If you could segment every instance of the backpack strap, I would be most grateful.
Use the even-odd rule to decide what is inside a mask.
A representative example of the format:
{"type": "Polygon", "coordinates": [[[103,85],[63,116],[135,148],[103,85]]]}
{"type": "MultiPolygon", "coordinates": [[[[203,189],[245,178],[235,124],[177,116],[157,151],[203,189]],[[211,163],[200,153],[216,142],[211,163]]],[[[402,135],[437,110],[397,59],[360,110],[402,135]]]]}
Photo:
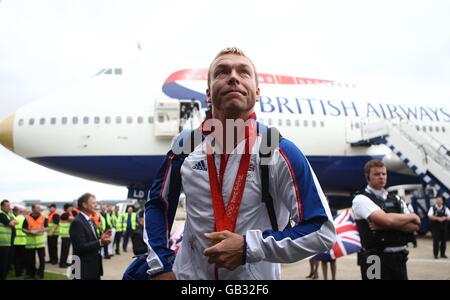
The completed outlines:
{"type": "Polygon", "coordinates": [[[262,140],[261,144],[269,146],[270,151],[267,153],[262,153],[261,150],[259,151],[260,161],[261,180],[262,188],[262,200],[266,205],[273,232],[274,231],[279,231],[279,229],[276,217],[274,206],[273,199],[269,191],[269,184],[270,186],[269,177],[269,168],[267,163],[261,163],[262,159],[266,161],[271,157],[273,152],[279,145],[279,141],[283,138],[276,128],[267,127],[268,130],[262,131],[262,140]],[[279,135],[278,143],[272,142],[271,137],[272,130],[276,130],[279,135]]]}

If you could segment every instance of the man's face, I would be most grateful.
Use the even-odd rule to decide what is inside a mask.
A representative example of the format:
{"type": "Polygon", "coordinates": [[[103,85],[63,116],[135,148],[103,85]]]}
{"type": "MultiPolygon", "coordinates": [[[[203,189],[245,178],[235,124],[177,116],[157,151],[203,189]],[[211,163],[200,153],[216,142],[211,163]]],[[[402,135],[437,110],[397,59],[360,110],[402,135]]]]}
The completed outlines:
{"type": "Polygon", "coordinates": [[[1,208],[2,210],[6,212],[10,212],[11,210],[10,204],[9,202],[5,202],[1,208]]]}
{"type": "Polygon", "coordinates": [[[93,214],[95,212],[96,202],[96,198],[91,196],[88,200],[87,202],[83,203],[83,205],[85,209],[88,214],[93,214]]]}
{"type": "Polygon", "coordinates": [[[249,59],[243,56],[234,54],[226,54],[217,58],[213,63],[210,71],[211,79],[210,85],[206,92],[208,101],[212,103],[214,111],[218,111],[225,115],[236,116],[252,111],[260,94],[259,88],[256,83],[255,71],[249,59]]]}
{"type": "Polygon", "coordinates": [[[368,181],[369,186],[377,190],[382,190],[386,186],[387,180],[387,174],[386,167],[372,167],[369,174],[368,181]]]}
{"type": "Polygon", "coordinates": [[[437,197],[436,200],[436,205],[438,206],[442,206],[443,204],[443,198],[441,197],[437,197]]]}
{"type": "Polygon", "coordinates": [[[132,213],[133,212],[133,208],[132,207],[128,207],[127,211],[128,213],[132,213]]]}
{"type": "Polygon", "coordinates": [[[57,209],[54,207],[49,207],[50,214],[51,213],[52,213],[57,209]]]}
{"type": "Polygon", "coordinates": [[[40,204],[36,204],[32,210],[32,213],[35,215],[37,215],[41,213],[41,209],[40,204]]]}

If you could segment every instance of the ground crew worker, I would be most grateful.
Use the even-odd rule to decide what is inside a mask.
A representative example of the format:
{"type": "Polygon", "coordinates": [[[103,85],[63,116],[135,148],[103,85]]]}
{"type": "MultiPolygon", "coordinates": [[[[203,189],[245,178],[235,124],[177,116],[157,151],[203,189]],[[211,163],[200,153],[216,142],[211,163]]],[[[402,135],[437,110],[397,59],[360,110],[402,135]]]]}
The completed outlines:
{"type": "Polygon", "coordinates": [[[26,238],[26,234],[22,231],[23,225],[25,218],[24,211],[18,207],[14,207],[13,212],[15,216],[15,220],[19,223],[15,227],[16,233],[16,237],[15,235],[13,246],[14,244],[14,264],[16,278],[22,276],[25,266],[25,254],[26,238]]]}
{"type": "Polygon", "coordinates": [[[5,280],[9,270],[12,247],[12,242],[15,226],[19,223],[14,219],[14,215],[12,214],[9,201],[5,199],[1,202],[0,217],[0,280],[5,280]]]}
{"type": "Polygon", "coordinates": [[[101,223],[101,218],[99,213],[95,211],[90,216],[91,218],[94,222],[96,226],[96,230],[98,235],[100,236],[103,231],[102,232],[101,223]]]}
{"type": "MultiPolygon", "coordinates": [[[[111,230],[112,226],[110,213],[109,215],[107,212],[107,207],[106,205],[102,205],[101,208],[101,214],[100,212],[101,218],[101,222],[102,232],[107,232],[105,231],[111,230]]],[[[103,248],[104,259],[110,259],[111,257],[110,253],[109,255],[108,246],[110,245],[104,245],[103,248]]]]}
{"type": "Polygon", "coordinates": [[[70,237],[69,233],[70,225],[74,217],[72,214],[72,205],[68,203],[64,204],[64,205],[64,211],[60,217],[60,224],[59,232],[61,239],[61,250],[59,266],[61,268],[65,268],[69,267],[67,260],[69,253],[71,241],[70,243],[70,237]]]}
{"type": "Polygon", "coordinates": [[[445,206],[444,202],[444,198],[439,194],[436,198],[436,202],[434,206],[430,207],[428,214],[428,216],[431,222],[431,228],[433,240],[433,250],[434,258],[438,260],[438,253],[440,249],[440,258],[448,258],[445,254],[446,248],[446,240],[448,232],[448,228],[447,224],[450,219],[450,210],[445,206]]]}
{"type": "Polygon", "coordinates": [[[50,259],[46,262],[54,265],[58,263],[58,244],[59,228],[60,216],[57,212],[56,205],[52,204],[48,207],[49,211],[49,215],[47,217],[48,229],[47,234],[47,238],[48,250],[50,259]]]}
{"type": "Polygon", "coordinates": [[[408,234],[418,230],[420,224],[420,220],[418,216],[414,214],[410,214],[404,202],[397,196],[389,195],[385,188],[387,181],[387,171],[383,162],[378,160],[372,160],[367,162],[364,168],[365,177],[368,183],[366,189],[354,198],[352,207],[360,235],[363,250],[360,252],[358,262],[361,268],[362,279],[408,280],[406,264],[408,254],[407,243],[410,238],[408,234]],[[368,269],[373,261],[366,259],[374,254],[378,257],[381,264],[379,272],[382,278],[376,278],[377,271],[368,275],[368,269]]]}
{"type": "Polygon", "coordinates": [[[45,263],[45,237],[44,233],[48,230],[48,222],[46,217],[45,219],[41,213],[41,208],[40,204],[36,203],[32,205],[32,211],[30,215],[26,216],[23,225],[23,231],[27,234],[25,250],[26,256],[26,270],[27,274],[26,279],[35,279],[36,274],[38,277],[38,279],[44,279],[45,263]],[[36,271],[35,257],[37,252],[39,259],[39,267],[36,271]]]}
{"type": "Polygon", "coordinates": [[[115,245],[115,254],[120,255],[120,242],[122,235],[124,225],[123,222],[123,215],[119,213],[119,207],[115,205],[114,210],[115,210],[112,214],[112,224],[116,231],[113,244],[115,245]]]}
{"type": "Polygon", "coordinates": [[[132,206],[128,206],[127,211],[123,216],[123,224],[125,232],[123,242],[123,251],[127,253],[127,248],[129,237],[130,239],[132,235],[137,228],[138,221],[137,220],[137,215],[135,211],[134,213],[134,207],[132,206]]]}

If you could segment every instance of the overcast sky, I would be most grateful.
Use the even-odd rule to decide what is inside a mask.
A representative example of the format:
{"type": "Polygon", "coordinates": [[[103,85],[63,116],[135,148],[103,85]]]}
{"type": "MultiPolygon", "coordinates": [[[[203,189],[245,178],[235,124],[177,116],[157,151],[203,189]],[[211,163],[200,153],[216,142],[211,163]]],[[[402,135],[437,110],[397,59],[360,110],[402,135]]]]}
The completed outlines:
{"type": "MultiPolygon", "coordinates": [[[[73,0],[1,0],[0,5],[0,118],[4,118],[18,108],[51,92],[87,78],[106,65],[116,65],[128,61],[137,54],[137,41],[141,46],[142,52],[156,60],[176,64],[181,68],[207,67],[215,53],[226,46],[235,45],[243,48],[258,66],[259,71],[353,82],[371,92],[388,91],[388,95],[421,101],[450,102],[450,0],[416,1],[298,1],[264,1],[258,0],[194,1],[73,0]]],[[[102,198],[126,198],[126,189],[97,184],[51,171],[21,159],[2,148],[0,152],[0,197],[15,200],[39,198],[43,200],[71,199],[88,190],[102,198]]]]}

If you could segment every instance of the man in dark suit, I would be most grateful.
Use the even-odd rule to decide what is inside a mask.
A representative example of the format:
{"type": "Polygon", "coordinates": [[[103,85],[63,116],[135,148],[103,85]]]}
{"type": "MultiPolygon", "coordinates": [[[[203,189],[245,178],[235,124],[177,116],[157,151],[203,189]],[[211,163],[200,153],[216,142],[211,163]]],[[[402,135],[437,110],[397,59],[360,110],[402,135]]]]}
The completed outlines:
{"type": "Polygon", "coordinates": [[[104,232],[99,239],[95,224],[90,217],[96,206],[96,200],[95,196],[87,192],[78,199],[78,207],[80,212],[72,222],[70,228],[70,237],[73,247],[73,254],[78,256],[80,260],[80,279],[85,280],[100,280],[100,276],[103,276],[102,258],[100,252],[101,247],[107,245],[111,242],[110,237],[112,232],[108,231],[104,232]]]}

